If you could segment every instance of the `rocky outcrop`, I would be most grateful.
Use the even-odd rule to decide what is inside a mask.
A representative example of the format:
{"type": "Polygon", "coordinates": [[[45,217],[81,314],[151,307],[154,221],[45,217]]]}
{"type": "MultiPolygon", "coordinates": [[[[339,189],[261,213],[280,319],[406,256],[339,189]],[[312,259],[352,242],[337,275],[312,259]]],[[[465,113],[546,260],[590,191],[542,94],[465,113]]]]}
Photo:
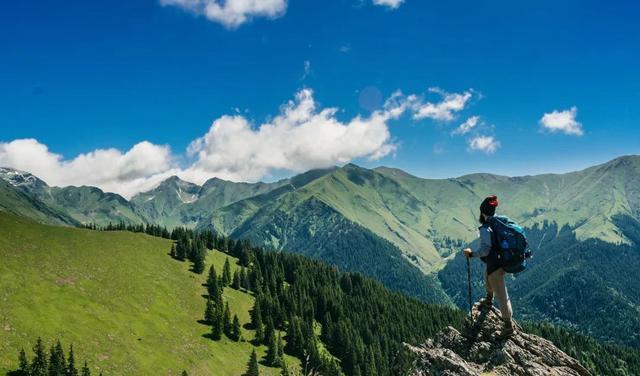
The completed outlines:
{"type": "Polygon", "coordinates": [[[416,355],[411,375],[416,376],[430,375],[455,376],[505,375],[558,376],[587,376],[591,373],[577,361],[557,348],[551,342],[537,336],[522,332],[518,326],[516,334],[507,339],[498,339],[496,335],[502,327],[500,312],[494,308],[487,310],[479,310],[477,304],[472,311],[473,323],[469,324],[462,332],[448,326],[434,338],[429,340],[421,346],[408,346],[411,352],[416,355]]]}

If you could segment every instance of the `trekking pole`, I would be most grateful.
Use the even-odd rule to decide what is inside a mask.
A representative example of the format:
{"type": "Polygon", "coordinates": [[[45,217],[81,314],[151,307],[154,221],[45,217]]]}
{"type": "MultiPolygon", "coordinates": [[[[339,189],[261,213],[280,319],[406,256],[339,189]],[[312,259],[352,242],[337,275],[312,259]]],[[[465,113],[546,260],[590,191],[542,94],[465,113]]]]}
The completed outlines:
{"type": "Polygon", "coordinates": [[[472,295],[471,276],[470,261],[468,257],[466,257],[467,268],[468,280],[468,293],[469,307],[470,317],[472,317],[472,295]]]}

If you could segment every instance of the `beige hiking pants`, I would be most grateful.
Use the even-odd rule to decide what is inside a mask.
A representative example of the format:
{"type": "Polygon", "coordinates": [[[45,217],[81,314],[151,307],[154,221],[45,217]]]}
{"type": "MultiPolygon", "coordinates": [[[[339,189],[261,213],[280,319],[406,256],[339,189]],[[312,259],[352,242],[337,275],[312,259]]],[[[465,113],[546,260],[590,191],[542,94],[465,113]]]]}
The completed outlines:
{"type": "Polygon", "coordinates": [[[485,270],[485,284],[487,296],[491,297],[495,296],[498,301],[503,320],[508,321],[512,321],[512,308],[505,282],[505,276],[506,272],[501,268],[488,275],[487,275],[485,270]]]}

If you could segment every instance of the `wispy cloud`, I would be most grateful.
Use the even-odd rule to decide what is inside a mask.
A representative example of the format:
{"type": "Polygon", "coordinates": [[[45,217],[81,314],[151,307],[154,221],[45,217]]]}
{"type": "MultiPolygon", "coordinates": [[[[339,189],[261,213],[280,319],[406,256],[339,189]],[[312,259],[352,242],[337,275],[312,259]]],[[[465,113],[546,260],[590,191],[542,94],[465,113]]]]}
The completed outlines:
{"type": "Polygon", "coordinates": [[[429,92],[437,94],[441,96],[441,100],[438,102],[423,102],[419,100],[414,103],[414,119],[418,120],[427,118],[440,121],[450,121],[454,120],[457,113],[465,109],[472,97],[474,92],[471,89],[461,93],[449,93],[439,88],[430,88],[429,92]]]}
{"type": "Polygon", "coordinates": [[[480,118],[479,116],[470,116],[466,121],[461,124],[453,131],[452,132],[453,135],[462,135],[466,134],[472,130],[479,124],[480,118]]]}
{"type": "Polygon", "coordinates": [[[301,80],[305,80],[312,72],[311,63],[309,60],[305,60],[304,63],[303,70],[303,74],[301,78],[301,80]]]}
{"type": "Polygon", "coordinates": [[[373,0],[373,4],[380,6],[384,6],[392,9],[396,9],[405,1],[403,0],[373,0]]]}
{"type": "Polygon", "coordinates": [[[540,120],[541,127],[553,133],[563,133],[568,135],[581,136],[584,134],[582,124],[576,120],[577,113],[577,109],[575,106],[569,109],[561,111],[555,110],[550,113],[545,113],[540,120]]]}
{"type": "Polygon", "coordinates": [[[175,6],[194,14],[206,17],[208,20],[219,23],[230,29],[234,29],[256,17],[262,17],[272,19],[279,17],[285,14],[287,7],[287,0],[160,0],[160,4],[164,6],[175,6]]]}
{"type": "Polygon", "coordinates": [[[349,53],[351,50],[351,46],[348,42],[347,44],[341,45],[338,50],[343,53],[349,53]]]}
{"type": "Polygon", "coordinates": [[[493,154],[500,146],[500,142],[492,136],[476,136],[468,140],[468,146],[471,151],[479,151],[483,152],[487,154],[493,154]]]}

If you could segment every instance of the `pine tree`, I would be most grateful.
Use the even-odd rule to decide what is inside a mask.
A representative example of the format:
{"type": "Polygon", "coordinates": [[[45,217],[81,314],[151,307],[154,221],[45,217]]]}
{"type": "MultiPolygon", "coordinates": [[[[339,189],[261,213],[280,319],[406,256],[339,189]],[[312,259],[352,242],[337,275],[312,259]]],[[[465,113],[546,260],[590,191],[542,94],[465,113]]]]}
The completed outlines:
{"type": "Polygon", "coordinates": [[[264,338],[263,324],[262,320],[262,316],[260,306],[259,299],[256,299],[253,308],[251,312],[252,326],[255,331],[255,342],[259,344],[263,342],[264,338]]]}
{"type": "Polygon", "coordinates": [[[220,340],[222,337],[224,326],[223,328],[222,310],[219,308],[217,308],[216,311],[213,321],[212,328],[212,338],[215,340],[220,340]]]}
{"type": "Polygon", "coordinates": [[[278,334],[277,348],[278,356],[281,360],[282,361],[284,361],[284,347],[283,345],[281,333],[278,334]]]}
{"type": "Polygon", "coordinates": [[[187,258],[188,248],[188,242],[186,238],[181,236],[178,240],[176,247],[176,258],[179,260],[183,261],[187,258]]]}
{"type": "Polygon", "coordinates": [[[236,269],[233,274],[232,284],[231,287],[236,290],[239,290],[240,288],[240,277],[237,269],[236,269]]]}
{"type": "Polygon", "coordinates": [[[212,299],[208,298],[207,300],[206,307],[204,315],[204,319],[206,323],[211,324],[213,324],[213,322],[215,315],[215,305],[212,299]]]}
{"type": "Polygon", "coordinates": [[[229,306],[228,303],[225,303],[225,306],[223,314],[223,330],[226,336],[230,338],[231,337],[232,323],[231,319],[229,306]]]}
{"type": "Polygon", "coordinates": [[[231,273],[229,260],[228,257],[225,261],[223,268],[223,272],[222,277],[223,286],[228,286],[231,282],[231,273]]]}
{"type": "Polygon", "coordinates": [[[266,363],[270,366],[276,367],[280,366],[281,360],[278,354],[278,346],[275,335],[272,330],[267,339],[267,352],[265,357],[266,363]]]}
{"type": "Polygon", "coordinates": [[[235,341],[239,341],[240,340],[241,332],[241,328],[239,320],[237,315],[234,314],[232,328],[231,332],[231,336],[230,338],[235,341]]]}
{"type": "Polygon", "coordinates": [[[243,376],[259,376],[259,369],[257,360],[257,356],[255,350],[253,350],[248,364],[247,370],[243,376]]]}
{"type": "Polygon", "coordinates": [[[219,286],[219,282],[217,276],[214,266],[212,265],[209,270],[209,273],[207,281],[207,288],[209,296],[214,302],[218,306],[222,306],[222,292],[219,286]]]}
{"type": "Polygon", "coordinates": [[[250,292],[251,288],[248,276],[246,270],[247,269],[243,266],[241,267],[240,276],[240,286],[246,290],[250,292]]]}
{"type": "Polygon", "coordinates": [[[267,316],[265,325],[264,336],[264,344],[268,346],[269,339],[273,336],[275,339],[275,329],[273,323],[273,321],[270,316],[267,316]]]}
{"type": "Polygon", "coordinates": [[[86,361],[85,360],[84,365],[81,371],[81,376],[91,376],[91,373],[86,361]]]}
{"type": "Polygon", "coordinates": [[[194,271],[194,272],[198,274],[202,274],[203,273],[205,268],[205,264],[206,254],[203,246],[199,245],[198,246],[194,252],[193,260],[194,266],[193,265],[194,271]]]}
{"type": "Polygon", "coordinates": [[[280,376],[290,376],[291,374],[289,370],[288,366],[285,360],[283,358],[281,369],[280,376]]]}
{"type": "Polygon", "coordinates": [[[67,374],[67,376],[78,376],[78,370],[76,369],[75,362],[75,356],[74,354],[73,345],[70,346],[68,361],[67,374]]]}
{"type": "Polygon", "coordinates": [[[55,346],[51,345],[49,362],[48,366],[49,372],[48,371],[49,376],[65,376],[67,371],[66,362],[64,351],[59,340],[58,340],[55,346]]]}
{"type": "Polygon", "coordinates": [[[36,344],[33,349],[34,354],[34,358],[31,364],[31,376],[47,376],[48,372],[47,363],[44,346],[40,337],[36,340],[36,344]]]}
{"type": "Polygon", "coordinates": [[[30,372],[30,367],[24,349],[21,349],[21,350],[19,354],[19,368],[18,372],[19,376],[28,376],[30,372]]]}

